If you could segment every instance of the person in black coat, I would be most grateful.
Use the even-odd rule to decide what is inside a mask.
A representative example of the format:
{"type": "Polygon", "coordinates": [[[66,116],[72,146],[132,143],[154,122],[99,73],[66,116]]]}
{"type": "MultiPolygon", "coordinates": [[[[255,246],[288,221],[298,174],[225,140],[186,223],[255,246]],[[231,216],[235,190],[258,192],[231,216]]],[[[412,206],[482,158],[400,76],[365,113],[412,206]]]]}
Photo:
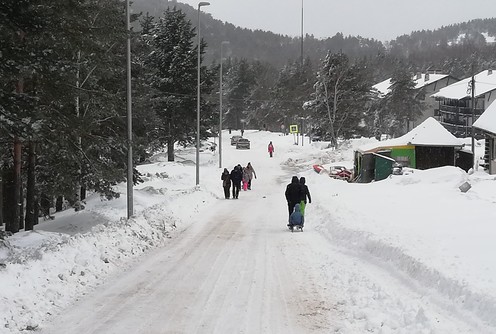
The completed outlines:
{"type": "Polygon", "coordinates": [[[301,214],[304,215],[305,209],[305,207],[307,203],[307,197],[308,199],[308,203],[311,203],[311,196],[308,187],[305,183],[306,181],[305,177],[301,177],[299,181],[301,186],[301,191],[302,197],[300,202],[300,206],[301,214]]]}
{"type": "Polygon", "coordinates": [[[239,195],[240,187],[241,189],[242,174],[242,170],[241,165],[237,164],[231,172],[230,177],[232,182],[233,188],[232,192],[233,198],[233,199],[237,199],[239,195]]]}
{"type": "Polygon", "coordinates": [[[293,176],[290,184],[288,184],[285,192],[285,196],[288,204],[288,209],[289,215],[291,215],[294,209],[295,205],[301,201],[302,195],[302,189],[297,176],[293,176]]]}
{"type": "Polygon", "coordinates": [[[224,170],[222,174],[221,175],[221,179],[223,182],[223,187],[224,191],[225,199],[229,199],[230,198],[230,194],[231,180],[229,170],[228,172],[227,168],[224,168],[224,170]]]}

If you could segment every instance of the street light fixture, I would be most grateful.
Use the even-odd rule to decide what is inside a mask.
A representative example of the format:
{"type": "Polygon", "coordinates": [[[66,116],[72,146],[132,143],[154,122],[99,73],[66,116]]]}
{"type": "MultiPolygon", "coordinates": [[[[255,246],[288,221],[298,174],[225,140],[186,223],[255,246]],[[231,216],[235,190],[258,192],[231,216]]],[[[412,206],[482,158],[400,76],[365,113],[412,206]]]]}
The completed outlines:
{"type": "Polygon", "coordinates": [[[201,82],[200,81],[201,57],[201,44],[200,21],[200,8],[203,6],[207,6],[211,4],[208,2],[200,2],[198,5],[198,53],[197,76],[197,136],[196,159],[196,185],[199,185],[199,165],[200,161],[199,157],[200,145],[200,96],[201,92],[200,87],[201,82]]]}
{"type": "Polygon", "coordinates": [[[222,112],[223,112],[222,108],[223,96],[223,82],[222,84],[223,76],[223,45],[229,44],[231,42],[227,41],[223,41],[221,42],[220,51],[220,89],[219,94],[220,100],[219,107],[220,105],[219,127],[219,168],[222,168],[222,130],[223,116],[222,112]]]}

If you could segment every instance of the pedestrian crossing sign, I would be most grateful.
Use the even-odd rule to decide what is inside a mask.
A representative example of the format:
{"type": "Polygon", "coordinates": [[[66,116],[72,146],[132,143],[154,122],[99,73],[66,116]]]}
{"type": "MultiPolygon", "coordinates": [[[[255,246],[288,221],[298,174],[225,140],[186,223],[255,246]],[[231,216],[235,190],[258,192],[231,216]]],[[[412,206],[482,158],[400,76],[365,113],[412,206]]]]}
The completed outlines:
{"type": "Polygon", "coordinates": [[[293,134],[294,133],[298,133],[298,125],[290,125],[289,128],[289,132],[293,134]]]}

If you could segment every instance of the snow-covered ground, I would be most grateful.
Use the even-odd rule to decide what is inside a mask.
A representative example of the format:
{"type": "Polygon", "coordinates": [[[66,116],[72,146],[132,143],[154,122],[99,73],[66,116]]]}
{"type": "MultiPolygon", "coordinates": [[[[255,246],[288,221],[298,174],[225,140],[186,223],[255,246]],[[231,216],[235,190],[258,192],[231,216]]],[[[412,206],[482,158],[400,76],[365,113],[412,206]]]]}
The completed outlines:
{"type": "Polygon", "coordinates": [[[136,216],[130,220],[122,218],[126,213],[125,185],[119,186],[122,197],[110,202],[96,195],[89,196],[85,211],[56,213],[54,221],[41,221],[34,231],[18,233],[4,240],[0,247],[0,333],[14,333],[38,329],[45,333],[423,333],[496,333],[496,178],[478,170],[470,175],[452,166],[423,171],[410,169],[406,174],[370,184],[354,184],[332,179],[311,169],[313,164],[352,166],[353,149],[369,142],[366,138],[343,143],[339,150],[330,150],[324,142],[295,145],[294,137],[260,131],[245,131],[245,137],[251,140],[251,150],[237,150],[229,144],[229,133],[223,133],[223,166],[231,170],[234,165],[252,163],[258,177],[253,183],[253,190],[241,193],[238,200],[224,200],[217,152],[206,151],[201,153],[200,186],[195,186],[194,148],[177,150],[176,162],[169,162],[159,153],[150,164],[139,166],[145,182],[135,187],[134,195],[136,216]],[[312,196],[312,203],[307,206],[305,233],[291,233],[286,229],[287,213],[284,190],[292,175],[305,176],[312,196]],[[271,140],[275,147],[275,158],[269,158],[266,147],[271,140]],[[458,187],[467,180],[473,187],[464,194],[458,187]]]}

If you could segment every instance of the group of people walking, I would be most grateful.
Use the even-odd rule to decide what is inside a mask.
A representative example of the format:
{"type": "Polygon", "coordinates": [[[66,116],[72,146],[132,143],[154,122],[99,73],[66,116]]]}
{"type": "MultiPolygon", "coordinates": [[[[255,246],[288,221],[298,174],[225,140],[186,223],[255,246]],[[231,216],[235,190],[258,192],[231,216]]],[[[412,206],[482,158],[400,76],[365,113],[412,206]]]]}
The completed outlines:
{"type": "Polygon", "coordinates": [[[311,196],[308,187],[305,183],[306,181],[305,177],[298,178],[297,176],[293,176],[291,183],[287,185],[285,195],[287,202],[288,206],[289,218],[288,227],[292,229],[292,227],[296,225],[300,225],[303,227],[304,223],[304,219],[305,207],[307,203],[311,203],[311,196]]]}
{"type": "Polygon", "coordinates": [[[232,199],[238,199],[240,190],[242,187],[244,191],[251,190],[252,180],[257,178],[256,173],[250,162],[249,162],[246,167],[243,167],[239,164],[235,166],[230,173],[226,167],[221,175],[221,179],[223,183],[224,194],[226,199],[229,199],[231,194],[230,189],[232,185],[232,199]]]}

